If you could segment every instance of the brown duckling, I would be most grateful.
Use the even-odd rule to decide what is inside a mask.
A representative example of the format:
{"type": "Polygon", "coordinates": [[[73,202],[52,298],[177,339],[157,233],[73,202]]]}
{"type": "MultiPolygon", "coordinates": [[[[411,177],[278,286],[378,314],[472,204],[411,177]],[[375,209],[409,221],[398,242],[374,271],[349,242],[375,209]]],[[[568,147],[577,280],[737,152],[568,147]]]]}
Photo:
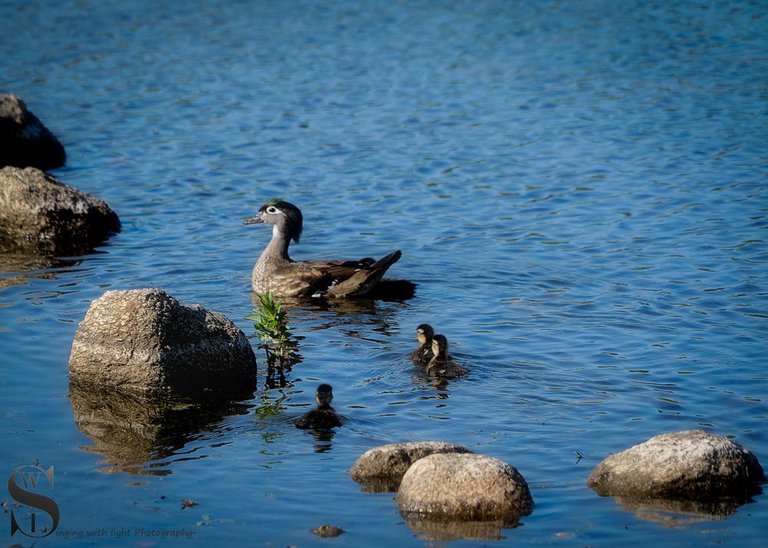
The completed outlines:
{"type": "Polygon", "coordinates": [[[448,357],[448,343],[446,337],[438,334],[433,336],[432,343],[433,356],[426,368],[426,373],[431,376],[442,378],[456,378],[465,376],[468,373],[466,369],[448,357]]]}
{"type": "MultiPolygon", "coordinates": [[[[401,252],[396,250],[377,261],[369,257],[355,261],[294,261],[287,255],[291,239],[298,244],[303,228],[303,217],[299,208],[288,202],[277,200],[263,204],[256,215],[244,220],[244,224],[262,223],[272,225],[272,238],[258,259],[252,271],[252,290],[259,294],[269,292],[278,297],[316,297],[337,298],[360,297],[374,293],[374,289],[390,266],[399,260],[401,252]]],[[[412,291],[414,285],[409,282],[401,282],[408,284],[412,291]]]]}
{"type": "Polygon", "coordinates": [[[422,324],[418,326],[416,331],[419,347],[412,352],[412,360],[415,365],[419,365],[426,366],[434,356],[432,349],[432,339],[434,335],[434,330],[430,324],[422,324]]]}
{"type": "Polygon", "coordinates": [[[298,418],[294,423],[297,428],[304,429],[323,430],[341,426],[342,424],[341,420],[334,409],[330,405],[333,399],[333,394],[331,385],[327,384],[322,384],[317,387],[315,398],[317,403],[317,407],[298,418]]]}

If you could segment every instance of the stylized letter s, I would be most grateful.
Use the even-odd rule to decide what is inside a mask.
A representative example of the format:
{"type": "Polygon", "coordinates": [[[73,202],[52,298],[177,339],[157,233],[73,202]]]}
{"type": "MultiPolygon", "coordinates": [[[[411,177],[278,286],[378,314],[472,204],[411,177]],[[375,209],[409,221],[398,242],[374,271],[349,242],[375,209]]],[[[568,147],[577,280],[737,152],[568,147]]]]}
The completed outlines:
{"type": "MultiPolygon", "coordinates": [[[[52,498],[29,491],[16,484],[15,480],[17,472],[25,468],[35,468],[44,474],[47,478],[52,489],[54,485],[54,469],[52,465],[46,470],[34,465],[24,465],[16,468],[9,477],[8,482],[8,490],[11,497],[19,503],[25,505],[39,509],[47,513],[52,518],[52,525],[48,531],[44,534],[36,535],[28,533],[19,527],[12,509],[11,514],[11,537],[17,530],[28,536],[41,538],[52,534],[57,527],[59,522],[59,508],[56,502],[52,498]]],[[[34,520],[33,522],[31,533],[35,532],[34,520]]]]}

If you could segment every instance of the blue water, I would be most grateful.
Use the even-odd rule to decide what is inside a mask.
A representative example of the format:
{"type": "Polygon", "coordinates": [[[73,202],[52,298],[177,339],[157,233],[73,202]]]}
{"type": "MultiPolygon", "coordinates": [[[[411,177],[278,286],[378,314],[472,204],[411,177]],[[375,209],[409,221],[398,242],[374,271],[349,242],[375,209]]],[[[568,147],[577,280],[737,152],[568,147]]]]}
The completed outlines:
{"type": "MultiPolygon", "coordinates": [[[[189,531],[177,545],[431,545],[402,519],[390,494],[364,494],[346,472],[364,450],[388,442],[433,439],[455,442],[514,464],[528,481],[536,506],[519,528],[501,530],[501,541],[468,539],[452,544],[685,545],[760,545],[768,532],[768,497],[762,494],[727,517],[668,515],[655,519],[591,492],[584,482],[601,458],[660,433],[695,428],[732,436],[768,466],[768,376],[765,371],[768,329],[768,154],[768,11],[764,2],[507,1],[459,2],[396,1],[314,2],[0,1],[0,91],[17,93],[67,147],[68,165],[54,172],[62,181],[105,200],[120,216],[124,229],[90,255],[47,262],[20,257],[0,259],[0,476],[33,461],[55,466],[55,499],[61,510],[59,529],[39,545],[116,544],[145,546],[159,539],[137,531],[189,531]],[[414,299],[365,307],[304,307],[288,313],[304,361],[293,368],[284,390],[262,388],[242,406],[181,424],[170,415],[162,432],[137,449],[106,427],[90,431],[68,396],[68,359],[72,338],[91,301],[107,290],[160,286],[182,301],[224,312],[252,337],[249,272],[270,231],[241,224],[263,201],[276,195],[295,203],[305,212],[305,237],[291,252],[295,258],[355,258],[404,251],[390,274],[419,283],[414,299]],[[436,387],[420,377],[408,360],[417,325],[427,320],[448,336],[454,356],[471,370],[469,377],[436,387]],[[333,383],[336,409],[348,419],[330,440],[318,440],[290,423],[308,408],[318,382],[333,383]],[[331,542],[316,538],[309,530],[329,521],[347,532],[331,542]],[[104,536],[69,539],[63,535],[104,529],[104,536]],[[182,510],[184,498],[199,504],[182,510]]],[[[8,512],[0,525],[7,544],[33,540],[10,535],[8,512]]]]}

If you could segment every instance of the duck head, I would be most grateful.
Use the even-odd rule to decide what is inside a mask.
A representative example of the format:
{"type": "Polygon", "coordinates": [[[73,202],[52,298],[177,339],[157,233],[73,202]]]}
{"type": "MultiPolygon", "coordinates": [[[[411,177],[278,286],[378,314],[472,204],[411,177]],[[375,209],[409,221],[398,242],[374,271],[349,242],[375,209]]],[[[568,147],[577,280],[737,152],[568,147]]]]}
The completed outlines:
{"type": "Polygon", "coordinates": [[[262,205],[259,209],[257,215],[245,219],[243,224],[268,224],[273,225],[274,229],[281,232],[288,238],[298,243],[303,229],[303,217],[301,212],[298,207],[288,202],[280,200],[274,200],[262,205]]]}

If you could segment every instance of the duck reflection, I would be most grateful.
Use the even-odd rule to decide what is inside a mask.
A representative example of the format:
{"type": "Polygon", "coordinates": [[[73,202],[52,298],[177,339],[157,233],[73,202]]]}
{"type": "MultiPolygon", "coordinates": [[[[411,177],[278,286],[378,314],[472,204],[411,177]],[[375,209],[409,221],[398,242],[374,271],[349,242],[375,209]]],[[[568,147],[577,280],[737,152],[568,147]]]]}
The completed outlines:
{"type": "MultiPolygon", "coordinates": [[[[353,336],[359,330],[361,325],[370,325],[376,331],[386,336],[391,336],[398,328],[395,305],[383,306],[379,304],[383,299],[375,300],[371,298],[343,299],[334,300],[303,298],[280,298],[281,305],[287,310],[291,311],[291,319],[300,322],[307,320],[312,323],[307,328],[314,331],[340,327],[352,326],[353,330],[347,334],[353,336]]],[[[255,293],[251,293],[253,308],[258,308],[260,304],[260,296],[255,293]]]]}
{"type": "Polygon", "coordinates": [[[93,441],[93,445],[80,447],[85,451],[105,456],[99,471],[107,473],[122,472],[144,475],[166,475],[172,472],[167,468],[149,469],[148,463],[171,456],[176,453],[200,431],[230,415],[248,413],[248,405],[218,398],[211,398],[206,401],[183,401],[166,399],[148,398],[135,394],[118,392],[71,382],[69,394],[76,427],[93,441]]]}

